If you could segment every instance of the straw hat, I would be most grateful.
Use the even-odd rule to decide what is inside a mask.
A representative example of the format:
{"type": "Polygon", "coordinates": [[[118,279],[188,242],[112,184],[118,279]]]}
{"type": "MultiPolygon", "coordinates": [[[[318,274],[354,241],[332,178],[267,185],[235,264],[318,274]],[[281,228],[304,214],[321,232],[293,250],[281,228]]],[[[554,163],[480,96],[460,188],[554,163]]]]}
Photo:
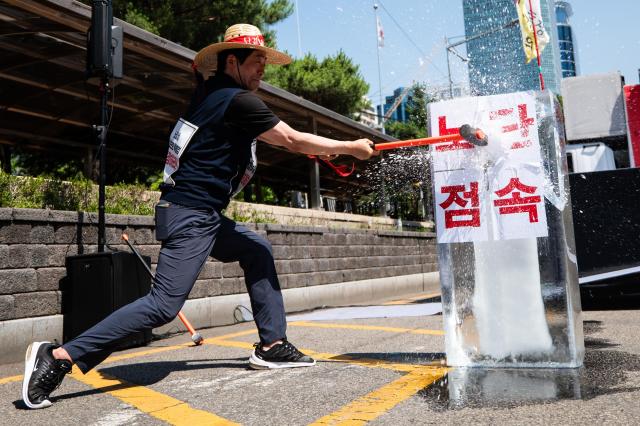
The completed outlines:
{"type": "Polygon", "coordinates": [[[215,71],[217,68],[217,56],[219,52],[231,49],[254,49],[259,50],[265,53],[267,57],[267,64],[283,65],[291,63],[292,58],[286,54],[265,46],[264,38],[259,29],[255,26],[248,24],[237,24],[228,28],[225,33],[223,42],[214,43],[204,48],[197,53],[194,59],[194,63],[198,70],[202,71],[215,71]]]}

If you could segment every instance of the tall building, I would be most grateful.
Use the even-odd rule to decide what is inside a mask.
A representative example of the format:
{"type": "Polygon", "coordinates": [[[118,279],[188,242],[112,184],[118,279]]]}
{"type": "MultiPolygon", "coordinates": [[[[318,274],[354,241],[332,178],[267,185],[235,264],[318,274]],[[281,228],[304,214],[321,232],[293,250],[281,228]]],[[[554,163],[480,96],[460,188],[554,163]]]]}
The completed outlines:
{"type": "MultiPolygon", "coordinates": [[[[410,93],[409,93],[402,99],[400,103],[393,112],[387,121],[393,121],[406,122],[408,119],[408,114],[406,108],[410,93]]],[[[377,107],[377,111],[379,116],[384,116],[389,111],[396,101],[403,93],[405,89],[404,87],[400,87],[395,89],[392,96],[385,96],[385,102],[383,112],[381,112],[381,107],[379,104],[377,107]]]]}
{"type": "Polygon", "coordinates": [[[569,20],[573,13],[571,5],[566,1],[555,0],[555,10],[556,16],[560,58],[561,62],[562,77],[573,77],[578,75],[575,39],[570,25],[569,20]]]}
{"type": "Polygon", "coordinates": [[[367,96],[362,96],[369,105],[368,107],[361,111],[358,115],[357,121],[369,127],[377,130],[381,130],[380,121],[377,112],[371,104],[370,100],[367,96]]]}
{"type": "MultiPolygon", "coordinates": [[[[510,26],[508,24],[518,19],[517,9],[514,0],[463,0],[463,8],[466,38],[471,38],[481,34],[488,33],[467,42],[467,51],[469,62],[469,70],[470,90],[473,95],[488,95],[528,90],[539,90],[539,81],[537,61],[533,60],[527,65],[522,45],[521,32],[519,24],[510,26]]],[[[545,81],[545,87],[560,94],[560,60],[553,0],[540,0],[542,17],[545,28],[551,39],[541,54],[542,73],[545,81]]]]}

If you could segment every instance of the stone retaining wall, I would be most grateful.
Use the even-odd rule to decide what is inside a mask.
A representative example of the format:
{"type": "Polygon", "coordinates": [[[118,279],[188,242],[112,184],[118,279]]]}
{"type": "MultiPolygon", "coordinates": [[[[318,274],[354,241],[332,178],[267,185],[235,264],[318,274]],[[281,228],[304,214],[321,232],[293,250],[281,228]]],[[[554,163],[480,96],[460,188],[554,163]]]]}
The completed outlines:
{"type": "MultiPolygon", "coordinates": [[[[269,224],[246,224],[271,242],[282,287],[286,289],[432,272],[437,270],[434,233],[347,229],[333,229],[321,227],[290,226],[269,224]]],[[[61,314],[62,291],[60,286],[61,280],[66,274],[65,261],[66,256],[97,251],[97,214],[29,209],[0,208],[0,322],[10,320],[61,314]]],[[[155,267],[160,246],[153,236],[153,217],[143,216],[106,215],[106,235],[108,247],[112,250],[128,251],[128,247],[122,243],[121,236],[124,231],[143,255],[150,256],[155,267]]],[[[203,269],[189,297],[193,299],[246,292],[242,271],[237,263],[224,264],[210,259],[203,269]]]]}

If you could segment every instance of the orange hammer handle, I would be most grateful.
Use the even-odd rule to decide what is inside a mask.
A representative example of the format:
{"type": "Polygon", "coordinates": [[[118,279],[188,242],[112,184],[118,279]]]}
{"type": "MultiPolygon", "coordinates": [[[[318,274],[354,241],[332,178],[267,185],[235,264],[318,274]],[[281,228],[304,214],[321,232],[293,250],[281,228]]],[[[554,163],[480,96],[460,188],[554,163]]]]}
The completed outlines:
{"type": "Polygon", "coordinates": [[[381,143],[374,144],[374,150],[386,150],[406,147],[421,146],[445,142],[461,141],[464,138],[459,134],[452,134],[448,135],[415,139],[401,141],[397,141],[381,143]]]}
{"type": "Polygon", "coordinates": [[[196,332],[195,330],[181,310],[178,314],[178,316],[181,321],[185,326],[188,330],[191,335],[195,334],[196,332]]]}

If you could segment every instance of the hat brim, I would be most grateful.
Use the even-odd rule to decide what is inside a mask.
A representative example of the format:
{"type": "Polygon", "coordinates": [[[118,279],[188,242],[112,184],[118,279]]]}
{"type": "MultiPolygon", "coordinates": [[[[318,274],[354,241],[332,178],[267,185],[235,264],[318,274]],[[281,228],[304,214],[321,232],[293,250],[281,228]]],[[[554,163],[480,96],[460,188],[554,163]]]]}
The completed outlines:
{"type": "Polygon", "coordinates": [[[289,55],[271,48],[264,46],[257,46],[252,44],[248,44],[231,42],[222,42],[212,44],[204,48],[197,53],[194,59],[194,62],[200,71],[217,71],[217,56],[219,52],[231,49],[249,49],[262,51],[266,54],[267,64],[280,65],[285,65],[291,63],[292,59],[289,55]]]}

